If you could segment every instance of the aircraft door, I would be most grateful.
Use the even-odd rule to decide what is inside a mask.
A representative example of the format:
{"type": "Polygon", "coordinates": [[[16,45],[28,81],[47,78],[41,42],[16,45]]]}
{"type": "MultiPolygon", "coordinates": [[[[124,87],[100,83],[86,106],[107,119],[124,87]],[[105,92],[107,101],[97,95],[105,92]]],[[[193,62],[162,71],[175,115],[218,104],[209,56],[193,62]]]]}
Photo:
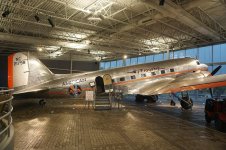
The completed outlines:
{"type": "Polygon", "coordinates": [[[97,76],[95,80],[96,84],[96,91],[97,93],[101,93],[105,92],[104,86],[104,82],[102,77],[98,76],[97,76]]]}
{"type": "Polygon", "coordinates": [[[109,93],[107,92],[112,92],[113,91],[112,80],[111,76],[109,74],[105,74],[103,77],[104,84],[105,90],[105,92],[109,93]]]}

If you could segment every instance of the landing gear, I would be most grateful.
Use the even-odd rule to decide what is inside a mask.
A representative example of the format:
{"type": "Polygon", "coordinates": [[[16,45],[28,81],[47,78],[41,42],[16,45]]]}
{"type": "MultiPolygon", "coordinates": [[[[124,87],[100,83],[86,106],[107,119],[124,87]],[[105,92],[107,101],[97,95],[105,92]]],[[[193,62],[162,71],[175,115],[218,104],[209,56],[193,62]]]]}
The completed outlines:
{"type": "Polygon", "coordinates": [[[135,101],[138,103],[140,103],[144,102],[144,96],[142,95],[137,94],[136,97],[135,101]]]}
{"type": "Polygon", "coordinates": [[[180,102],[182,109],[186,110],[191,109],[192,109],[193,103],[193,101],[189,96],[187,92],[181,92],[181,96],[182,94],[181,99],[179,96],[178,99],[180,102]]]}
{"type": "Polygon", "coordinates": [[[170,104],[171,106],[175,106],[177,104],[172,100],[170,100],[170,104]]]}
{"type": "Polygon", "coordinates": [[[154,103],[158,100],[158,96],[156,95],[152,95],[150,96],[146,96],[147,102],[148,103],[154,103]]]}
{"type": "Polygon", "coordinates": [[[46,102],[44,99],[40,99],[42,100],[39,100],[39,106],[40,104],[43,108],[45,106],[46,102]]]}
{"type": "Polygon", "coordinates": [[[136,96],[136,100],[134,101],[139,102],[144,102],[145,99],[147,99],[147,103],[154,103],[158,100],[158,96],[157,95],[153,95],[149,96],[141,95],[137,94],[136,96]]]}

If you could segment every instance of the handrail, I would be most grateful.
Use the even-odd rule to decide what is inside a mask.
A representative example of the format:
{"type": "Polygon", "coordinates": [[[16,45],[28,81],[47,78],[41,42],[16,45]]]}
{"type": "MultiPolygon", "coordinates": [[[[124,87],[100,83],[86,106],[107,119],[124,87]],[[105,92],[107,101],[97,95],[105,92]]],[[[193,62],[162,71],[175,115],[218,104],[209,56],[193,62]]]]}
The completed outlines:
{"type": "MultiPolygon", "coordinates": [[[[0,90],[0,97],[1,95],[4,99],[4,97],[4,96],[8,96],[6,97],[5,98],[8,98],[0,101],[0,105],[3,105],[2,110],[0,110],[0,123],[4,124],[3,125],[0,129],[0,139],[4,139],[6,135],[4,135],[7,131],[8,138],[10,135],[10,127],[12,124],[13,120],[11,114],[13,110],[12,103],[13,95],[12,97],[13,89],[8,89],[7,91],[7,88],[4,88],[5,89],[3,90],[0,90]],[[8,105],[8,109],[5,109],[3,112],[4,106],[4,105],[8,105]]],[[[4,87],[2,87],[0,88],[4,89],[2,88],[4,87]]],[[[0,142],[1,144],[1,140],[0,142]]]]}

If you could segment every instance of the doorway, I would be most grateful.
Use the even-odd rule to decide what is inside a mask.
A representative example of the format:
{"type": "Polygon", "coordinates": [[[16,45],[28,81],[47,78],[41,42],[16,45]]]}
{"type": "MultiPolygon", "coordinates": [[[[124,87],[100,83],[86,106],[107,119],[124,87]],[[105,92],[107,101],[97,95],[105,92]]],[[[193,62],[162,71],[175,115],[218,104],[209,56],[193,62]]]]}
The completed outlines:
{"type": "Polygon", "coordinates": [[[95,80],[96,84],[96,91],[97,93],[101,93],[105,92],[104,85],[103,78],[99,76],[97,76],[95,80]]]}

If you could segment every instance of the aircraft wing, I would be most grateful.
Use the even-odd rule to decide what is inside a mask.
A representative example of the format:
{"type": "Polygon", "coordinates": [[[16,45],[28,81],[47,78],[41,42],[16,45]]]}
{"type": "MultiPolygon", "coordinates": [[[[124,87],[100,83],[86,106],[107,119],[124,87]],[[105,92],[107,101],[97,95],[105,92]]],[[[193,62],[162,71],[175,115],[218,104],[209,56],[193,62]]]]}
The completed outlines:
{"type": "Polygon", "coordinates": [[[17,90],[12,94],[17,94],[30,93],[44,91],[49,90],[49,88],[45,87],[39,87],[41,88],[38,87],[36,88],[27,88],[19,90],[17,90]]]}
{"type": "Polygon", "coordinates": [[[200,89],[210,88],[226,86],[226,76],[225,74],[223,75],[209,76],[201,78],[192,79],[188,78],[187,81],[185,77],[182,81],[178,81],[176,77],[175,80],[171,82],[165,83],[167,84],[163,87],[162,87],[155,91],[150,91],[145,93],[145,94],[150,95],[161,94],[170,93],[174,93],[184,91],[188,91],[200,89]]]}

